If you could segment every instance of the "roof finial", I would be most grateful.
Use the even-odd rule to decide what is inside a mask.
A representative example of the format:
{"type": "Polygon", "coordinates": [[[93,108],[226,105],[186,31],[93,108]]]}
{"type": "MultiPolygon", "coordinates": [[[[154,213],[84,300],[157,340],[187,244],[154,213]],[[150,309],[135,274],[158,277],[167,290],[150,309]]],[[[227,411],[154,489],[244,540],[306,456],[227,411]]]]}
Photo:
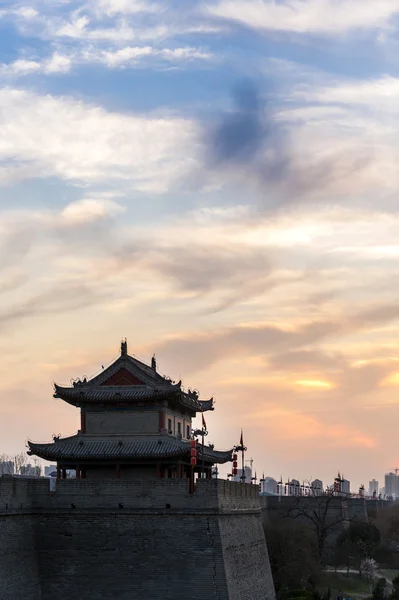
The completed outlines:
{"type": "Polygon", "coordinates": [[[151,367],[155,372],[156,370],[156,360],[155,353],[152,357],[151,362],[151,367]]]}
{"type": "Polygon", "coordinates": [[[121,356],[127,356],[127,341],[125,337],[125,340],[121,342],[121,356]]]}

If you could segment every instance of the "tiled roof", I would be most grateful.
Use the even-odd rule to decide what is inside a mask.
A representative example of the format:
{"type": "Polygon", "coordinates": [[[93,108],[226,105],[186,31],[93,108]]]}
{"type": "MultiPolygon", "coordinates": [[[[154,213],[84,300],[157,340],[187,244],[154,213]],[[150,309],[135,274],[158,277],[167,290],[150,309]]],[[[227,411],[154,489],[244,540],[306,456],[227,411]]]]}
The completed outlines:
{"type": "Polygon", "coordinates": [[[89,385],[79,385],[75,387],[62,387],[55,384],[55,396],[67,400],[69,399],[79,401],[79,400],[99,402],[115,402],[146,399],[153,398],[157,398],[168,395],[174,394],[180,390],[175,386],[160,386],[153,388],[146,385],[118,386],[98,386],[94,387],[89,385]]]}
{"type": "Polygon", "coordinates": [[[199,400],[197,401],[201,404],[202,410],[203,411],[214,410],[214,399],[212,398],[208,400],[199,400]]]}
{"type": "MultiPolygon", "coordinates": [[[[181,440],[156,438],[152,439],[122,439],[108,440],[86,439],[81,435],[57,440],[53,443],[45,444],[37,444],[29,441],[29,455],[35,455],[48,460],[73,460],[77,459],[84,460],[96,459],[111,460],[147,459],[188,457],[190,453],[190,442],[181,440]]],[[[204,447],[204,459],[220,463],[230,461],[232,451],[216,451],[208,447],[204,447]]],[[[198,456],[202,456],[200,444],[198,445],[198,456]]]]}
{"type": "Polygon", "coordinates": [[[55,396],[73,404],[96,402],[125,402],[155,399],[169,395],[173,395],[183,405],[197,412],[213,410],[213,399],[202,401],[198,399],[198,395],[194,392],[184,392],[181,388],[181,382],[174,383],[169,379],[162,376],[153,368],[124,353],[116,359],[113,363],[99,374],[90,380],[77,381],[70,387],[66,387],[55,384],[55,396]],[[141,381],[143,385],[108,385],[107,381],[120,371],[129,372],[136,380],[141,381]]]}

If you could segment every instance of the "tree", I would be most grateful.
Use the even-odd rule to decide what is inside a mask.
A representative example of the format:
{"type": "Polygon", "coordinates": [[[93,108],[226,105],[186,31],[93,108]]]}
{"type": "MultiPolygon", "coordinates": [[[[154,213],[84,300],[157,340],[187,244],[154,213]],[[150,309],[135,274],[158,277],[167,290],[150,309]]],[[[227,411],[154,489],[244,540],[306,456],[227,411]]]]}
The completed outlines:
{"type": "Polygon", "coordinates": [[[288,514],[293,519],[297,519],[309,525],[315,533],[317,545],[317,551],[319,562],[323,561],[322,560],[327,540],[334,530],[356,518],[349,518],[342,509],[342,498],[334,496],[332,492],[324,495],[308,497],[297,497],[294,501],[294,505],[290,507],[288,514]]]}
{"type": "Polygon", "coordinates": [[[22,468],[22,467],[26,466],[27,462],[27,458],[26,453],[21,452],[23,453],[16,454],[13,458],[14,463],[15,467],[15,473],[17,474],[21,474],[22,468]]]}
{"type": "Polygon", "coordinates": [[[355,521],[350,524],[349,527],[341,532],[337,539],[336,546],[336,562],[339,564],[346,564],[348,569],[355,561],[357,565],[363,558],[372,557],[380,542],[381,537],[378,528],[373,524],[362,521],[355,521]]]}
{"type": "Polygon", "coordinates": [[[10,475],[15,474],[21,474],[21,470],[23,466],[25,466],[27,462],[27,458],[26,454],[22,452],[13,456],[5,454],[0,454],[0,475],[6,474],[10,475]]]}
{"type": "Polygon", "coordinates": [[[374,524],[363,521],[351,523],[346,533],[349,540],[358,550],[363,558],[370,557],[379,545],[381,538],[380,532],[374,524]]]}
{"type": "Polygon", "coordinates": [[[276,591],[301,589],[308,584],[310,580],[316,581],[320,570],[316,547],[316,540],[313,532],[301,523],[286,519],[280,519],[272,524],[265,524],[265,532],[271,567],[276,591]]]}
{"type": "Polygon", "coordinates": [[[399,573],[393,580],[392,582],[393,588],[391,596],[391,600],[399,600],[399,573]]]}
{"type": "Polygon", "coordinates": [[[372,591],[372,583],[375,577],[377,570],[378,566],[375,560],[371,558],[365,558],[360,562],[359,574],[366,578],[369,583],[370,589],[370,594],[372,591]]]}
{"type": "Polygon", "coordinates": [[[385,600],[387,597],[388,593],[387,586],[387,582],[385,578],[380,578],[377,583],[373,591],[373,592],[372,596],[373,600],[385,600]]]}

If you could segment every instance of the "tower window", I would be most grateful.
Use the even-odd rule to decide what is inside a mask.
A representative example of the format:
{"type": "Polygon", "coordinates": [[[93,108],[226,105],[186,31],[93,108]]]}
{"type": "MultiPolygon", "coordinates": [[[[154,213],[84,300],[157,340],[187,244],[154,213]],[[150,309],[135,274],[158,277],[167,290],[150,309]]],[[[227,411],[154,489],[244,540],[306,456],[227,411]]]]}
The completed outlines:
{"type": "Polygon", "coordinates": [[[186,436],[188,440],[190,437],[190,427],[188,424],[186,427],[186,436]]]}
{"type": "Polygon", "coordinates": [[[168,433],[172,433],[172,419],[170,418],[168,418],[168,433]]]}
{"type": "Polygon", "coordinates": [[[181,436],[182,431],[181,433],[181,424],[182,423],[178,422],[178,432],[181,436]]]}

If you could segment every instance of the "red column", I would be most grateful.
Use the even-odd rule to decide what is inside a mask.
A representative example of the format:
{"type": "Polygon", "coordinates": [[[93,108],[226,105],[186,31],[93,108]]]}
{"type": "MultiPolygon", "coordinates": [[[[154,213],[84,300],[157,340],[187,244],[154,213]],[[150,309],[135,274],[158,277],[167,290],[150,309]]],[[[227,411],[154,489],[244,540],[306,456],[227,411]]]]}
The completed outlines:
{"type": "Polygon", "coordinates": [[[116,464],[116,478],[119,479],[120,479],[120,473],[121,469],[120,468],[120,464],[116,464]]]}
{"type": "Polygon", "coordinates": [[[62,469],[62,479],[66,479],[66,469],[62,469]]]}
{"type": "Polygon", "coordinates": [[[58,463],[57,465],[57,479],[61,479],[61,469],[58,463]]]}
{"type": "Polygon", "coordinates": [[[80,471],[80,467],[78,464],[76,467],[76,479],[80,479],[81,474],[80,471]]]}

